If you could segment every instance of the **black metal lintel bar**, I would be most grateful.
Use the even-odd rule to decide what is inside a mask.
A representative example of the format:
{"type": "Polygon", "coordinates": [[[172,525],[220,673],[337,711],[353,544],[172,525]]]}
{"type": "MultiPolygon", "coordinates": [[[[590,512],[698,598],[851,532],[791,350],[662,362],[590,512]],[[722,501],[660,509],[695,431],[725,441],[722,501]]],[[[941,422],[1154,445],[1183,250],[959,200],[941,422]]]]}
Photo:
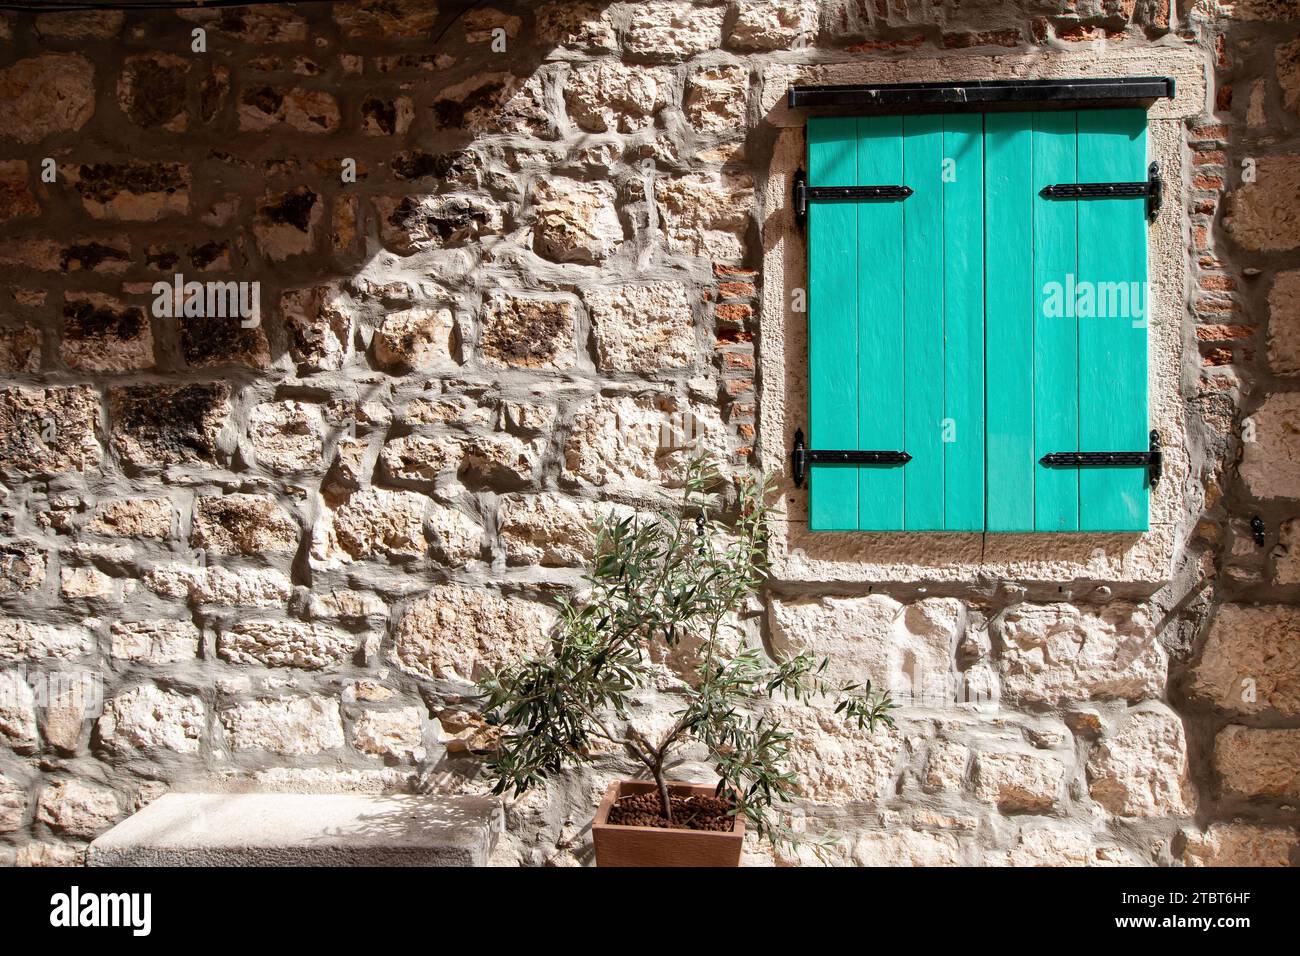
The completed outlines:
{"type": "Polygon", "coordinates": [[[978,112],[1001,108],[1022,109],[1029,107],[1068,109],[1128,105],[1148,105],[1157,99],[1175,96],[1175,81],[1172,77],[1140,76],[1141,77],[1000,80],[854,85],[794,85],[788,89],[787,102],[791,108],[836,108],[862,113],[921,112],[939,110],[955,112],[978,112]]]}

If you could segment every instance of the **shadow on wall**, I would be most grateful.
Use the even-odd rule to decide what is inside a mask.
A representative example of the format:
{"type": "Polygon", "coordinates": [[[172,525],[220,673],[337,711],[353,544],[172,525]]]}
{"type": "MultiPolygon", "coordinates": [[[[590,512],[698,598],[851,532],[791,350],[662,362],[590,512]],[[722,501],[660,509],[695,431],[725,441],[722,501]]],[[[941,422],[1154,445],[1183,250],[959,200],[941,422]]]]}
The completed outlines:
{"type": "Polygon", "coordinates": [[[58,660],[82,662],[102,679],[107,718],[71,720],[59,735],[43,713],[0,769],[18,783],[32,836],[61,833],[53,781],[67,779],[99,800],[87,837],[166,785],[194,787],[202,775],[282,774],[258,786],[316,788],[335,769],[391,789],[409,787],[416,762],[451,732],[425,715],[454,707],[474,676],[542,639],[541,606],[575,579],[583,550],[573,530],[613,499],[642,500],[675,475],[696,437],[724,451],[722,404],[753,399],[727,389],[715,361],[709,300],[725,262],[732,278],[753,243],[752,186],[726,194],[720,177],[743,163],[750,69],[719,52],[725,8],[699,9],[710,23],[631,26],[634,4],[434,4],[358,2],[321,6],[5,15],[0,85],[15,92],[0,123],[14,159],[0,162],[10,216],[0,243],[5,317],[0,326],[0,467],[16,526],[0,525],[4,616],[85,636],[58,660]],[[47,776],[26,754],[57,754],[85,764],[47,776]],[[427,623],[445,604],[455,636],[433,641],[427,623]],[[539,546],[526,521],[565,525],[539,546]]]}

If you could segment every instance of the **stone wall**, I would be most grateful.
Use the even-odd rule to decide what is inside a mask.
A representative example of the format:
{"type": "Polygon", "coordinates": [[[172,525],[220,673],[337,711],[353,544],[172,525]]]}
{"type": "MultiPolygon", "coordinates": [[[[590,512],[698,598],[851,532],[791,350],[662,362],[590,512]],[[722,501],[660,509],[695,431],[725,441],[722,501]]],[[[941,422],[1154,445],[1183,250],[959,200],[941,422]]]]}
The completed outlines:
{"type": "MultiPolygon", "coordinates": [[[[1173,275],[1187,275],[1165,319],[1178,360],[1153,399],[1179,422],[1175,477],[1154,569],[1135,574],[1093,552],[1058,563],[1071,542],[1043,539],[1034,564],[996,559],[997,539],[918,541],[906,572],[824,573],[784,560],[748,625],[772,652],[808,647],[831,654],[836,671],[892,687],[903,703],[897,731],[863,735],[818,709],[786,708],[808,826],[843,832],[834,857],[848,863],[1187,865],[1296,862],[1300,753],[1300,10],[1294,0],[1172,7],[1164,0],[940,4],[794,0],[462,4],[425,0],[362,0],[213,11],[5,14],[0,21],[0,788],[0,861],[32,864],[74,862],[94,835],[167,789],[478,791],[489,736],[465,695],[484,668],[536,647],[589,547],[580,529],[597,513],[651,500],[694,447],[781,473],[785,422],[764,420],[777,377],[800,374],[782,282],[765,275],[781,242],[787,271],[799,260],[773,170],[790,129],[771,93],[807,70],[933,71],[933,78],[1112,70],[1153,53],[1189,64],[1195,99],[1161,142],[1179,164],[1163,220],[1173,275]],[[257,281],[257,319],[187,316],[153,285],[257,281]]],[[[604,782],[634,768],[611,756],[510,804],[500,863],[567,865],[591,859],[586,827],[604,782]]],[[[673,708],[672,676],[640,708],[651,726],[673,708]]]]}

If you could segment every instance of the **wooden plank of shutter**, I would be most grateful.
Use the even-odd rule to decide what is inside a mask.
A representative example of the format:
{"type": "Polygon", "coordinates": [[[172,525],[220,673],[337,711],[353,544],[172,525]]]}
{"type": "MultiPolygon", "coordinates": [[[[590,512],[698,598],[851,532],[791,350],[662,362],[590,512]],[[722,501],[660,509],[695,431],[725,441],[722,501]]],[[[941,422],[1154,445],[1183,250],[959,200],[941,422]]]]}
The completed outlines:
{"type": "MultiPolygon", "coordinates": [[[[867,201],[857,203],[858,243],[856,262],[858,301],[858,449],[904,449],[903,406],[903,294],[902,201],[867,201]]],[[[894,116],[863,117],[858,120],[858,184],[900,184],[903,176],[902,118],[894,116]]],[[[903,530],[904,466],[858,466],[858,528],[869,530],[903,530]]]]}
{"type": "MultiPolygon", "coordinates": [[[[808,433],[809,448],[848,449],[858,448],[858,388],[857,213],[854,203],[827,202],[810,204],[808,219],[809,274],[808,322],[810,375],[809,386],[810,417],[808,433]]],[[[817,185],[854,185],[857,181],[857,120],[853,118],[818,118],[808,121],[809,183],[817,185]]],[[[858,486],[856,468],[812,465],[809,471],[809,518],[811,530],[845,530],[858,528],[858,486]]]]}
{"type": "MultiPolygon", "coordinates": [[[[1079,355],[1079,451],[1143,451],[1148,447],[1146,297],[1147,260],[1145,208],[1140,198],[1098,198],[1078,201],[1078,282],[1092,283],[1093,309],[1081,306],[1078,327],[1079,355]]],[[[1146,116],[1143,110],[1097,110],[1078,113],[1078,182],[1130,182],[1146,180],[1146,116]]],[[[1079,474],[1081,531],[1139,531],[1148,528],[1148,496],[1145,467],[1081,467],[1079,474]]]]}
{"type": "Polygon", "coordinates": [[[904,446],[913,459],[903,469],[905,524],[907,530],[942,530],[944,526],[944,457],[943,429],[944,407],[943,326],[943,288],[937,251],[942,248],[943,222],[942,195],[943,155],[943,117],[936,115],[904,117],[904,183],[914,191],[902,205],[904,260],[904,446]]]}
{"type": "Polygon", "coordinates": [[[944,116],[944,157],[952,162],[955,175],[943,184],[944,235],[943,240],[945,410],[945,529],[983,531],[985,472],[984,447],[984,406],[983,129],[982,114],[944,116]]]}
{"type": "Polygon", "coordinates": [[[1050,200],[1039,195],[1044,186],[1078,181],[1077,156],[1077,114],[1072,111],[1034,113],[1032,188],[1034,242],[1033,259],[1035,300],[1033,344],[1033,407],[1034,411],[1035,527],[1038,531],[1073,531],[1079,528],[1079,469],[1049,468],[1039,463],[1041,456],[1057,451],[1077,451],[1079,447],[1079,399],[1077,322],[1072,300],[1078,256],[1077,235],[1077,200],[1050,200]]]}
{"type": "Polygon", "coordinates": [[[1029,113],[998,113],[985,116],[985,323],[986,387],[987,531],[1030,531],[1034,530],[1033,379],[1034,307],[1032,155],[1033,116],[1029,113]]]}

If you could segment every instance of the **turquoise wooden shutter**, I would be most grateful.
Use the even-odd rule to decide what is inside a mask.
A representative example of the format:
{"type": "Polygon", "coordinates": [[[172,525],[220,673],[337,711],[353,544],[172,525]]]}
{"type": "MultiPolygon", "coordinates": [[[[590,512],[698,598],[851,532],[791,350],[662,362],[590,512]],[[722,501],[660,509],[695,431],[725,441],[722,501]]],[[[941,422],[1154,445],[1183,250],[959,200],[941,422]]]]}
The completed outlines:
{"type": "Polygon", "coordinates": [[[810,398],[809,448],[904,451],[912,456],[904,465],[812,465],[808,471],[812,530],[1135,531],[1147,528],[1146,470],[1142,467],[1048,468],[1039,459],[1055,451],[1144,451],[1147,446],[1146,343],[1146,227],[1144,202],[1134,198],[1049,199],[1040,194],[1044,186],[1080,182],[1142,181],[1146,178],[1146,117],[1140,109],[811,119],[808,124],[809,186],[907,185],[913,193],[905,199],[812,202],[808,209],[810,398]]]}
{"type": "Polygon", "coordinates": [[[1044,187],[1058,184],[1143,181],[1147,178],[1146,117],[1142,110],[1093,110],[1074,112],[1007,113],[986,115],[986,316],[988,495],[988,531],[1139,531],[1148,528],[1148,494],[1145,467],[1046,467],[1039,459],[1056,452],[1144,451],[1148,448],[1146,208],[1141,197],[1066,199],[1043,197],[1044,187]]]}
{"type": "Polygon", "coordinates": [[[810,398],[809,448],[840,450],[905,450],[913,457],[904,465],[814,465],[809,469],[810,527],[814,530],[981,530],[984,524],[983,235],[982,117],[964,116],[821,118],[808,121],[809,186],[907,185],[914,192],[904,200],[815,201],[808,213],[810,398]]]}
{"type": "MultiPolygon", "coordinates": [[[[1148,447],[1147,356],[1147,223],[1142,200],[1111,198],[1078,200],[1078,283],[1093,283],[1095,304],[1093,310],[1079,309],[1079,451],[1143,450],[1148,447]]],[[[1078,181],[1141,181],[1147,177],[1146,116],[1142,110],[1083,111],[1078,114],[1078,181]]],[[[1079,469],[1079,526],[1081,531],[1136,531],[1148,528],[1148,492],[1144,467],[1079,469]]]]}

